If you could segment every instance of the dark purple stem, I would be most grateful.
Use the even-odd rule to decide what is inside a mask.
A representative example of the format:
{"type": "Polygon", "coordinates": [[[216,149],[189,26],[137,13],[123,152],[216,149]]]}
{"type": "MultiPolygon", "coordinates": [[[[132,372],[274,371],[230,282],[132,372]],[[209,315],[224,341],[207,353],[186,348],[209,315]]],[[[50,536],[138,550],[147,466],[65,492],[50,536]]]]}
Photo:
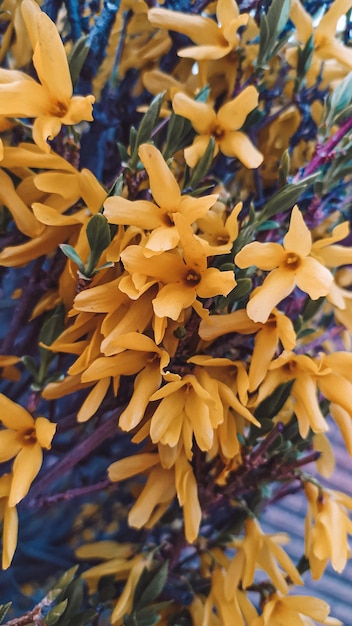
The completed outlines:
{"type": "Polygon", "coordinates": [[[324,146],[318,145],[316,150],[316,154],[311,161],[300,175],[295,177],[295,182],[302,177],[306,177],[313,173],[322,165],[326,162],[326,159],[330,157],[332,152],[336,146],[346,134],[352,127],[352,116],[344,123],[328,141],[324,146]]]}
{"type": "Polygon", "coordinates": [[[45,506],[49,506],[61,501],[68,501],[94,492],[103,490],[113,485],[109,479],[104,479],[103,481],[82,487],[75,488],[68,490],[64,492],[56,493],[51,496],[46,496],[35,499],[30,500],[28,504],[32,507],[35,507],[36,509],[41,508],[45,506]]]}
{"type": "Polygon", "coordinates": [[[83,459],[84,459],[107,439],[117,432],[117,420],[124,407],[120,407],[118,414],[115,413],[105,421],[89,436],[81,443],[68,453],[50,469],[44,475],[32,488],[30,494],[31,500],[35,499],[41,496],[55,481],[74,467],[83,459]]]}

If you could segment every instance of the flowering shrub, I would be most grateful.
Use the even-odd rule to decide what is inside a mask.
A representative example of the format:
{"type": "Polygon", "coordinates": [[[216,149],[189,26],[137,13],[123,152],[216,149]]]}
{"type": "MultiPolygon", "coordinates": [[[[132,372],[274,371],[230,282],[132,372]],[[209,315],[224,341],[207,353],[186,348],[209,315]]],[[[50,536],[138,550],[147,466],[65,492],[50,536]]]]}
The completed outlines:
{"type": "Polygon", "coordinates": [[[72,2],[5,0],[1,3],[0,144],[1,307],[0,488],[4,604],[0,606],[0,620],[10,624],[150,626],[307,626],[316,623],[338,626],[327,602],[301,593],[306,569],[318,581],[329,564],[341,573],[349,557],[352,497],[324,485],[334,466],[328,437],[331,420],[339,427],[348,453],[352,455],[352,249],[349,235],[352,161],[352,51],[349,41],[352,0],[233,0],[72,2]],[[283,546],[290,539],[286,533],[266,534],[261,524],[261,512],[296,489],[307,501],[300,559],[293,563],[283,546]]]}

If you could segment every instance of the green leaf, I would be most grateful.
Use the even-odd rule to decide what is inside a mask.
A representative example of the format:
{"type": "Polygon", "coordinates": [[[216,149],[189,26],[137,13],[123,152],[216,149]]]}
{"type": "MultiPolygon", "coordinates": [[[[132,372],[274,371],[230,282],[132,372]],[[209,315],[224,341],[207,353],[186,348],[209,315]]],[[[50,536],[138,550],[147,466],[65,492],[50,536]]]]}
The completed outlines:
{"type": "Polygon", "coordinates": [[[84,277],[89,279],[95,272],[96,267],[103,251],[111,244],[111,237],[110,228],[106,217],[100,213],[96,213],[89,221],[87,225],[86,231],[88,242],[90,247],[90,251],[86,265],[84,268],[82,273],[84,277]]]}
{"type": "Polygon", "coordinates": [[[294,89],[294,93],[298,93],[299,90],[304,83],[304,80],[311,63],[314,51],[314,37],[312,34],[307,41],[303,49],[299,45],[297,48],[297,68],[296,72],[294,89]]]}
{"type": "Polygon", "coordinates": [[[338,115],[341,117],[341,113],[351,104],[352,96],[352,72],[350,72],[338,85],[327,98],[325,109],[326,113],[325,123],[328,130],[330,129],[335,122],[338,115]]]}
{"type": "Polygon", "coordinates": [[[234,302],[242,299],[248,296],[252,290],[252,282],[250,278],[238,278],[236,287],[230,292],[228,297],[230,302],[234,302]]]}
{"type": "Polygon", "coordinates": [[[84,35],[75,42],[68,56],[68,61],[72,84],[75,85],[80,75],[83,66],[88,54],[90,47],[88,44],[88,35],[84,35]]]}
{"type": "Polygon", "coordinates": [[[85,271],[84,270],[84,265],[77,252],[76,251],[71,245],[67,244],[60,244],[59,246],[63,253],[77,265],[81,272],[85,271]]]}
{"type": "Polygon", "coordinates": [[[65,572],[53,586],[52,589],[53,591],[60,590],[60,594],[64,594],[68,586],[73,579],[77,571],[79,566],[77,565],[76,565],[65,572]]]}
{"type": "Polygon", "coordinates": [[[39,336],[39,341],[46,345],[50,346],[62,332],[64,328],[64,321],[65,311],[63,306],[59,304],[54,310],[52,314],[48,317],[47,317],[42,326],[39,336]]]}
{"type": "Polygon", "coordinates": [[[69,626],[84,626],[89,623],[91,623],[93,619],[97,616],[97,612],[93,609],[88,609],[86,610],[81,612],[73,616],[69,623],[69,626]]]}
{"type": "Polygon", "coordinates": [[[283,187],[271,197],[262,210],[258,215],[258,220],[260,224],[278,213],[282,213],[292,207],[298,200],[304,191],[316,180],[319,175],[319,171],[297,182],[288,184],[283,187]]]}
{"type": "Polygon", "coordinates": [[[144,567],[135,589],[133,607],[135,611],[151,603],[158,597],[166,583],[168,572],[168,562],[166,561],[158,568],[151,571],[144,567]]]}
{"type": "Polygon", "coordinates": [[[8,602],[8,603],[0,605],[0,624],[2,623],[7,613],[11,607],[12,606],[12,602],[8,602]]]}
{"type": "Polygon", "coordinates": [[[215,142],[215,138],[211,137],[206,149],[204,153],[199,161],[193,169],[188,185],[189,187],[194,188],[207,173],[212,163],[214,154],[215,142]]]}
{"type": "Polygon", "coordinates": [[[322,297],[315,300],[311,300],[310,298],[307,298],[302,311],[302,317],[305,322],[309,320],[313,317],[314,317],[321,307],[325,301],[325,297],[322,297]]]}
{"type": "Polygon", "coordinates": [[[177,152],[191,143],[195,135],[195,132],[189,120],[172,112],[168,124],[165,146],[162,152],[164,159],[167,160],[172,157],[177,152]]]}
{"type": "Polygon", "coordinates": [[[291,0],[272,0],[269,10],[261,15],[260,24],[259,47],[258,56],[256,61],[256,65],[259,70],[268,68],[267,67],[268,62],[273,55],[277,53],[280,48],[283,45],[284,41],[277,42],[278,37],[285,27],[289,18],[291,0]]]}
{"type": "Polygon", "coordinates": [[[43,623],[47,626],[53,626],[59,619],[66,608],[68,603],[68,599],[65,599],[54,606],[45,617],[43,621],[43,623]]]}
{"type": "Polygon", "coordinates": [[[21,360],[24,365],[33,377],[35,379],[36,379],[39,369],[38,371],[38,366],[35,360],[32,356],[28,355],[21,356],[21,360]]]}
{"type": "Polygon", "coordinates": [[[165,91],[155,96],[141,121],[134,141],[133,150],[131,149],[131,157],[128,165],[133,169],[136,168],[139,160],[138,153],[139,146],[144,143],[150,141],[152,133],[155,127],[160,115],[161,106],[166,92],[165,91]]]}
{"type": "Polygon", "coordinates": [[[259,405],[254,412],[254,416],[260,421],[264,419],[273,419],[281,409],[289,397],[291,392],[292,387],[296,379],[293,380],[283,383],[276,388],[273,393],[262,401],[259,405]]]}

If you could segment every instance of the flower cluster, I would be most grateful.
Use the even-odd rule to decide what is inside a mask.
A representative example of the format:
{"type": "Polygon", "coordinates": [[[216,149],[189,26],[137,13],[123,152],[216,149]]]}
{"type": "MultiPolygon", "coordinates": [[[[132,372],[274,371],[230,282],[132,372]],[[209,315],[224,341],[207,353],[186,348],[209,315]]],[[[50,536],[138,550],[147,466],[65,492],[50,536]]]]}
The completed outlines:
{"type": "Polygon", "coordinates": [[[352,251],[350,235],[352,92],[349,23],[339,28],[352,0],[334,0],[317,15],[313,0],[273,0],[266,4],[224,0],[188,3],[109,2],[97,9],[93,3],[38,4],[35,0],[3,1],[0,53],[0,200],[0,264],[4,302],[0,365],[3,388],[0,397],[0,512],[3,522],[3,569],[21,564],[22,550],[16,552],[18,519],[50,519],[48,536],[39,537],[38,561],[62,541],[67,548],[57,569],[83,561],[91,565],[81,574],[87,585],[87,612],[78,614],[72,583],[65,583],[71,596],[49,596],[53,606],[44,623],[74,624],[104,624],[95,609],[107,608],[111,624],[185,624],[195,626],[264,626],[338,624],[325,601],[292,590],[304,584],[304,571],[310,568],[314,581],[321,578],[328,563],[340,574],[349,558],[348,535],[352,533],[351,496],[322,484],[335,465],[328,437],[332,423],[337,425],[348,453],[352,455],[352,251]],[[260,522],[261,512],[294,489],[308,503],[299,562],[294,563],[282,545],[290,541],[287,533],[266,534],[260,522]],[[70,498],[85,498],[79,513],[63,506],[70,498]],[[86,506],[95,522],[85,529],[86,506]],[[69,536],[59,537],[61,521],[69,536]]]}

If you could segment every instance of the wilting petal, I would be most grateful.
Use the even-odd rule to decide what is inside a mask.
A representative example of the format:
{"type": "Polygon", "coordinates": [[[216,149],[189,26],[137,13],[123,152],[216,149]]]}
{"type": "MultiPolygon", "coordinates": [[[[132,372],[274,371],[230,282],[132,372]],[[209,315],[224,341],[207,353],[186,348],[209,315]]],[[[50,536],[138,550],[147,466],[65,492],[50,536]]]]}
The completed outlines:
{"type": "Polygon", "coordinates": [[[16,508],[12,507],[6,506],[4,518],[3,533],[3,542],[2,563],[2,567],[5,571],[10,565],[17,545],[18,525],[18,517],[16,508]]]}
{"type": "Polygon", "coordinates": [[[254,86],[249,86],[242,91],[238,96],[221,107],[217,117],[219,123],[222,128],[231,131],[236,131],[241,129],[249,113],[258,106],[258,101],[259,95],[254,86]]]}
{"type": "Polygon", "coordinates": [[[3,394],[0,394],[0,421],[8,428],[15,430],[20,430],[33,428],[34,420],[30,413],[21,406],[13,401],[3,394]]]}
{"type": "Polygon", "coordinates": [[[267,277],[264,281],[263,285],[257,289],[253,297],[249,301],[247,305],[247,310],[248,316],[256,322],[260,322],[265,323],[274,307],[285,298],[293,291],[295,284],[294,276],[293,272],[289,272],[281,269],[274,269],[267,277]]]}
{"type": "Polygon", "coordinates": [[[303,216],[296,205],[292,210],[289,229],[283,240],[283,244],[286,251],[292,251],[296,254],[302,257],[306,257],[310,253],[312,245],[312,239],[311,234],[303,219],[303,216]]]}
{"type": "Polygon", "coordinates": [[[216,115],[214,109],[209,105],[205,103],[196,101],[182,93],[177,93],[173,100],[173,108],[175,113],[189,120],[197,133],[211,135],[216,122],[216,115]]]}
{"type": "Polygon", "coordinates": [[[252,243],[245,245],[235,257],[235,262],[241,269],[252,266],[255,266],[262,270],[272,270],[277,267],[278,267],[285,257],[285,253],[281,245],[276,243],[266,243],[252,242],[252,243]]]}
{"type": "Polygon", "coordinates": [[[18,454],[13,465],[13,477],[9,499],[9,506],[14,506],[24,498],[27,494],[34,479],[37,475],[42,465],[43,454],[41,446],[38,444],[37,444],[23,448],[18,454]]]}
{"type": "Polygon", "coordinates": [[[221,140],[219,145],[221,152],[227,156],[238,158],[245,167],[252,169],[258,168],[263,161],[263,154],[257,150],[246,134],[238,131],[227,132],[222,140],[221,140]]]}
{"type": "Polygon", "coordinates": [[[296,283],[299,288],[307,293],[311,299],[315,300],[328,294],[333,280],[333,276],[330,271],[315,259],[311,257],[307,257],[302,260],[301,264],[296,273],[296,283]]]}

